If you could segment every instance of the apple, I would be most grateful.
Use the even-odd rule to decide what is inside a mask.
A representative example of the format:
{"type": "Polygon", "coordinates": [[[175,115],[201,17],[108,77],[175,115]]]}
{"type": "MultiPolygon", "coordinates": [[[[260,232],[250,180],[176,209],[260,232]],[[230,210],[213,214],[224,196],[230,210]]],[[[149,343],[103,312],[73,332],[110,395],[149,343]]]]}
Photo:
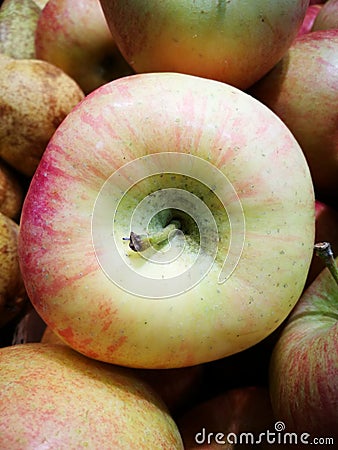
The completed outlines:
{"type": "Polygon", "coordinates": [[[316,19],[313,24],[312,31],[324,30],[329,29],[338,29],[338,0],[328,0],[322,8],[316,19]]]}
{"type": "Polygon", "coordinates": [[[338,311],[337,307],[338,291],[338,278],[335,280],[326,267],[304,293],[289,317],[273,351],[270,363],[270,393],[275,417],[284,422],[287,430],[294,432],[307,432],[312,437],[316,436],[338,439],[337,427],[338,419],[338,383],[338,311]]]}
{"type": "MultiPolygon", "coordinates": [[[[326,241],[330,242],[332,248],[334,253],[338,255],[338,211],[331,206],[317,200],[316,199],[315,206],[315,242],[322,242],[326,241]]],[[[325,262],[314,253],[311,263],[305,287],[308,287],[315,279],[325,267],[325,262]]]]}
{"type": "Polygon", "coordinates": [[[283,322],[277,329],[266,338],[250,348],[224,358],[204,364],[204,384],[205,386],[202,398],[205,399],[212,396],[216,396],[223,392],[225,387],[228,389],[235,389],[246,386],[257,386],[268,387],[268,371],[272,349],[273,349],[283,326],[283,322]]]}
{"type": "Polygon", "coordinates": [[[265,106],[240,90],[220,82],[178,73],[138,74],[113,81],[92,92],[70,112],[51,138],[30,185],[22,210],[19,240],[20,265],[29,297],[46,324],[74,349],[93,358],[112,363],[140,368],[173,368],[195,365],[227,356],[254,345],[273,332],[289,313],[301,295],[313,253],[314,231],[314,193],[308,166],[300,147],[286,126],[265,106]]]}
{"type": "Polygon", "coordinates": [[[120,53],[113,39],[106,22],[99,0],[49,0],[40,15],[35,35],[35,43],[36,57],[49,62],[60,68],[77,82],[86,94],[100,86],[113,79],[128,75],[133,72],[120,53]]]}
{"type": "Polygon", "coordinates": [[[0,212],[12,219],[17,220],[21,212],[21,208],[23,203],[24,195],[24,191],[23,184],[20,179],[17,173],[3,161],[0,160],[0,212]]]}
{"type": "Polygon", "coordinates": [[[303,21],[309,0],[281,0],[274,2],[263,0],[252,2],[237,0],[217,2],[197,0],[183,1],[174,1],[140,0],[136,2],[129,0],[101,0],[102,7],[112,34],[122,54],[137,73],[146,72],[180,72],[218,80],[245,89],[258,80],[274,66],[284,54],[294,39],[303,21]]]}
{"type": "Polygon", "coordinates": [[[319,4],[313,4],[308,6],[308,8],[304,19],[302,25],[298,31],[296,38],[311,31],[312,29],[313,24],[323,5],[319,4]]]}
{"type": "MultiPolygon", "coordinates": [[[[147,382],[158,393],[165,403],[172,414],[177,414],[177,412],[186,406],[196,396],[198,391],[201,387],[204,374],[204,365],[198,365],[194,366],[172,369],[134,369],[136,375],[147,382]]],[[[68,345],[63,341],[48,327],[46,327],[41,338],[41,343],[68,345]]]]}
{"type": "Polygon", "coordinates": [[[1,394],[0,415],[0,448],[15,450],[45,448],[64,450],[85,448],[100,449],[183,449],[182,441],[177,427],[164,404],[155,392],[128,369],[97,362],[78,354],[66,346],[33,343],[13,346],[0,349],[0,386],[1,394]]]}
{"type": "Polygon", "coordinates": [[[216,450],[220,448],[233,449],[240,448],[246,444],[253,446],[260,444],[258,448],[271,448],[271,444],[274,443],[272,433],[267,440],[266,432],[276,433],[268,389],[264,387],[249,386],[229,390],[208,399],[194,406],[177,419],[177,423],[182,436],[185,450],[199,449],[204,450],[216,450]]]}
{"type": "Polygon", "coordinates": [[[24,308],[27,303],[27,298],[20,270],[18,258],[18,251],[17,246],[19,227],[14,221],[0,212],[0,328],[10,322],[13,318],[17,317],[24,308]]]}
{"type": "Polygon", "coordinates": [[[1,112],[0,131],[0,157],[19,172],[28,177],[32,176],[38,164],[48,142],[55,130],[69,112],[85,96],[75,81],[58,68],[46,62],[33,59],[14,59],[4,55],[0,55],[0,108],[1,112]]]}
{"type": "Polygon", "coordinates": [[[20,315],[16,320],[14,330],[12,336],[11,345],[21,344],[32,343],[40,342],[46,327],[46,325],[33,307],[30,302],[27,302],[24,309],[20,315]]]}
{"type": "Polygon", "coordinates": [[[51,344],[66,345],[66,343],[61,339],[47,326],[46,326],[44,331],[41,337],[41,341],[39,342],[46,344],[51,344]]]}
{"type": "Polygon", "coordinates": [[[298,141],[307,159],[311,172],[317,199],[330,203],[330,199],[334,199],[338,188],[338,131],[337,127],[338,119],[337,101],[338,83],[338,30],[327,30],[308,33],[297,38],[283,59],[262,79],[250,89],[250,93],[256,98],[265,104],[283,120],[298,141]]]}

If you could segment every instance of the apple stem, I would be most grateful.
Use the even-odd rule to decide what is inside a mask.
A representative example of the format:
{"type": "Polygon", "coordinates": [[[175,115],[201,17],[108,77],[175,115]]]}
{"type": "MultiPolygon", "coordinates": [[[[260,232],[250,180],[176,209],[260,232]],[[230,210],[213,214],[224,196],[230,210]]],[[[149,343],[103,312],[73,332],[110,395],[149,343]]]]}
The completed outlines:
{"type": "Polygon", "coordinates": [[[129,246],[133,251],[137,252],[141,252],[153,245],[157,245],[162,243],[167,240],[170,234],[171,233],[181,228],[181,223],[177,220],[172,220],[166,227],[159,231],[154,233],[146,234],[138,234],[131,232],[129,238],[123,238],[123,240],[129,240],[129,246]]]}
{"type": "Polygon", "coordinates": [[[316,255],[320,257],[324,262],[326,266],[327,267],[338,285],[338,270],[336,262],[329,242],[319,242],[314,245],[314,247],[316,255]]]}

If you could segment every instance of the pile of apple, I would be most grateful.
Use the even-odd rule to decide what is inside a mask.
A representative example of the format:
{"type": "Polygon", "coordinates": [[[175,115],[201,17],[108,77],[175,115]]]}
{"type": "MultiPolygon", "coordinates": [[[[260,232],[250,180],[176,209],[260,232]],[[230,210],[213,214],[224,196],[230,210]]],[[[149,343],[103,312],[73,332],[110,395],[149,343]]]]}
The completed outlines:
{"type": "Polygon", "coordinates": [[[338,1],[280,0],[230,1],[87,0],[3,0],[0,5],[0,449],[158,449],[231,448],[260,441],[262,448],[314,445],[332,449],[338,442],[338,259],[338,150],[338,1]],[[196,225],[208,221],[202,213],[191,220],[172,203],[164,203],[171,191],[187,193],[210,212],[218,234],[196,237],[196,225]],[[184,249],[171,264],[154,263],[153,257],[174,249],[179,235],[184,235],[184,249]],[[158,195],[160,207],[154,214],[151,201],[158,195]],[[248,441],[239,442],[242,432],[248,441]]]}

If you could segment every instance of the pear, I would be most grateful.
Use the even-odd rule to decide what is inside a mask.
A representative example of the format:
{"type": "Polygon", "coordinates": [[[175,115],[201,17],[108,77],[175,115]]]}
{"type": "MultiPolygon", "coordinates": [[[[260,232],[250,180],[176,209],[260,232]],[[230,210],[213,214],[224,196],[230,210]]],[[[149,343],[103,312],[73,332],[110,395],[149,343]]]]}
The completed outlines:
{"type": "Polygon", "coordinates": [[[77,83],[60,69],[50,63],[34,59],[12,59],[0,58],[0,157],[22,174],[31,177],[34,173],[49,140],[58,126],[73,108],[83,99],[84,95],[77,83]]]}
{"type": "Polygon", "coordinates": [[[23,201],[24,195],[24,190],[22,185],[17,176],[17,174],[2,161],[0,159],[0,212],[13,219],[18,219],[21,209],[23,201]]]}
{"type": "Polygon", "coordinates": [[[25,58],[35,58],[35,31],[41,10],[33,0],[4,0],[4,1],[0,9],[0,52],[4,53],[14,58],[20,59],[25,58]]]}
{"type": "Polygon", "coordinates": [[[19,228],[18,224],[4,214],[0,213],[0,328],[6,324],[21,312],[28,301],[25,291],[20,269],[17,248],[17,243],[19,228]]]}

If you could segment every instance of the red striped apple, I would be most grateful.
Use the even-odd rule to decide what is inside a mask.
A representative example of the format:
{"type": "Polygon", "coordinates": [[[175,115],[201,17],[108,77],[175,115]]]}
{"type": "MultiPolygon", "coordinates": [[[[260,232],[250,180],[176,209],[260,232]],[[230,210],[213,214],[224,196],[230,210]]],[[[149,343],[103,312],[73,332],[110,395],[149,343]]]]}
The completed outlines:
{"type": "MultiPolygon", "coordinates": [[[[187,405],[194,397],[200,389],[202,385],[202,381],[204,377],[204,364],[188,367],[173,369],[135,369],[135,375],[144,380],[159,394],[172,414],[176,413],[187,405]]],[[[51,344],[66,345],[48,326],[44,331],[41,342],[51,344]]]]}
{"type": "Polygon", "coordinates": [[[183,449],[181,438],[177,427],[161,399],[146,383],[142,381],[129,369],[103,364],[83,356],[65,346],[35,343],[12,346],[0,349],[0,389],[1,393],[0,414],[0,448],[15,450],[45,448],[63,450],[88,448],[93,449],[160,449],[183,449]]]}
{"type": "Polygon", "coordinates": [[[170,368],[194,365],[226,356],[250,347],[270,334],[287,316],[301,295],[313,253],[314,231],[314,195],[309,169],[301,149],[287,127],[267,108],[249,95],[224,83],[177,73],[153,73],[121,78],[105,85],[91,93],[67,116],[50,141],[31,184],[23,206],[19,239],[20,264],[28,294],[33,304],[51,329],[72,347],[92,358],[128,366],[148,368],[170,368]]]}
{"type": "Polygon", "coordinates": [[[297,37],[307,33],[311,31],[312,27],[317,16],[323,5],[319,4],[314,4],[309,6],[306,12],[306,14],[304,19],[302,25],[298,31],[297,37]]]}
{"type": "Polygon", "coordinates": [[[338,283],[326,267],[305,292],[292,312],[281,334],[273,351],[270,363],[270,393],[275,417],[284,422],[288,431],[293,432],[307,432],[313,437],[324,437],[338,439],[337,427],[338,419],[338,311],[337,307],[338,291],[338,283]]]}
{"type": "Polygon", "coordinates": [[[338,187],[338,108],[338,30],[327,30],[308,33],[297,38],[281,61],[263,78],[250,89],[250,93],[274,111],[285,123],[297,139],[307,159],[312,175],[317,198],[325,202],[335,201],[336,194],[338,187]]]}
{"type": "Polygon", "coordinates": [[[101,4],[113,36],[122,54],[136,72],[170,71],[186,73],[219,80],[243,89],[247,88],[263,76],[279,61],[293,41],[304,18],[310,0],[281,0],[272,2],[268,0],[245,1],[241,0],[221,1],[192,0],[188,1],[172,0],[161,1],[153,0],[101,0],[101,4]]]}
{"type": "Polygon", "coordinates": [[[39,17],[35,34],[35,45],[36,57],[49,62],[60,68],[77,82],[84,92],[88,93],[103,84],[116,78],[134,73],[120,53],[113,39],[106,22],[99,0],[48,0],[39,17]]]}

